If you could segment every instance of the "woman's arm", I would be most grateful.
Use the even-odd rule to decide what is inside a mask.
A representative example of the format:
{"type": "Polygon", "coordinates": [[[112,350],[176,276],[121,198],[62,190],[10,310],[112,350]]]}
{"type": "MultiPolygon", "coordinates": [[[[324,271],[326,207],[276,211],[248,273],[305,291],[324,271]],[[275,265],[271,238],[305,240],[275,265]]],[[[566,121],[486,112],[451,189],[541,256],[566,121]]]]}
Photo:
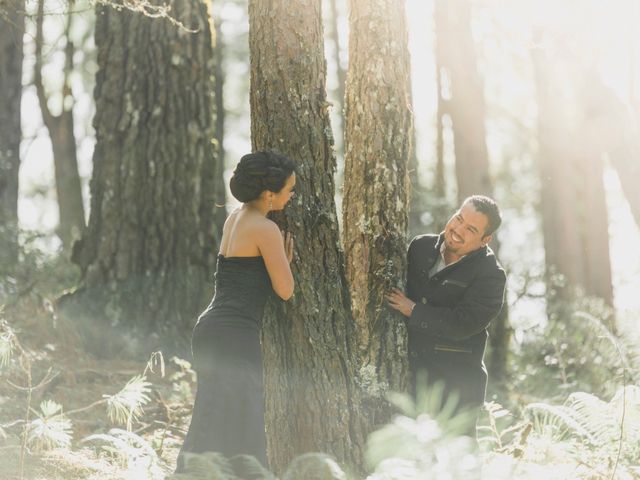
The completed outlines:
{"type": "Polygon", "coordinates": [[[290,267],[290,263],[293,253],[293,241],[290,235],[281,233],[277,225],[273,222],[269,220],[258,228],[257,235],[257,244],[264,261],[271,280],[272,286],[277,295],[284,300],[288,300],[293,295],[294,287],[294,280],[290,267]]]}

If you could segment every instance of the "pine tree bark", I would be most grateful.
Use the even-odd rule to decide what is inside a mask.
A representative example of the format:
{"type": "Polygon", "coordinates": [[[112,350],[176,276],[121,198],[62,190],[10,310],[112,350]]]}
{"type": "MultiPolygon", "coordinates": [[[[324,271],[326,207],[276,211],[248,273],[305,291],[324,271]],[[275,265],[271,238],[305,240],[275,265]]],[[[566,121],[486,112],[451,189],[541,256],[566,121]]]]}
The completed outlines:
{"type": "Polygon", "coordinates": [[[275,150],[298,161],[297,197],[277,219],[282,228],[295,235],[295,258],[292,265],[296,284],[295,296],[286,303],[276,301],[265,317],[263,328],[263,348],[265,375],[267,444],[271,468],[280,474],[295,456],[306,452],[321,451],[333,455],[341,464],[362,465],[365,432],[359,412],[358,390],[354,382],[356,361],[351,343],[354,333],[344,269],[344,258],[339,246],[339,236],[334,194],[335,159],[326,96],[326,66],[324,58],[321,0],[252,0],[249,5],[250,31],[251,87],[250,92],[252,145],[254,150],[275,150]]]}
{"type": "MultiPolygon", "coordinates": [[[[443,98],[444,92],[441,85],[439,92],[440,100],[439,104],[451,117],[454,135],[455,167],[459,204],[470,195],[479,194],[493,197],[493,183],[491,179],[486,141],[485,108],[483,83],[477,67],[476,55],[471,30],[471,10],[469,0],[437,0],[435,6],[435,18],[437,42],[437,49],[440,83],[446,70],[450,98],[443,98]]],[[[513,331],[509,324],[508,308],[506,303],[499,316],[491,322],[489,329],[488,369],[494,382],[503,383],[506,378],[510,339],[513,331]]],[[[491,245],[495,252],[499,254],[499,243],[496,236],[491,245]]]]}
{"type": "Polygon", "coordinates": [[[368,370],[378,388],[368,392],[368,404],[383,417],[373,419],[373,424],[385,422],[384,394],[386,389],[402,391],[406,388],[407,361],[406,328],[401,315],[388,307],[384,295],[393,287],[402,289],[406,274],[406,259],[409,191],[408,164],[411,155],[412,121],[410,106],[410,70],[404,2],[395,0],[350,0],[349,68],[346,90],[346,134],[343,224],[347,271],[354,319],[357,325],[358,352],[361,372],[368,370]]]}
{"type": "Polygon", "coordinates": [[[8,2],[5,10],[0,10],[0,93],[0,163],[0,268],[10,272],[17,259],[18,247],[18,196],[21,132],[21,111],[23,46],[24,24],[24,1],[8,2]]]}
{"type": "Polygon", "coordinates": [[[95,93],[96,102],[94,168],[91,182],[92,200],[88,230],[80,243],[75,244],[73,259],[83,271],[82,287],[62,303],[74,309],[70,313],[83,319],[96,319],[83,329],[93,338],[92,348],[111,351],[128,347],[134,352],[164,345],[185,347],[197,314],[204,307],[212,292],[211,279],[214,268],[218,239],[214,224],[216,159],[214,146],[215,118],[213,91],[213,46],[207,5],[195,0],[175,0],[169,3],[172,15],[195,33],[183,29],[164,19],[155,19],[125,10],[119,11],[110,7],[97,6],[96,41],[99,67],[95,93]]]}
{"type": "Polygon", "coordinates": [[[57,115],[52,114],[49,108],[42,77],[43,21],[45,0],[39,0],[36,18],[37,31],[36,36],[36,60],[34,68],[34,81],[44,123],[49,133],[53,151],[55,184],[59,215],[59,224],[57,230],[65,251],[70,252],[73,242],[80,238],[85,228],[85,216],[82,195],[82,188],[78,168],[73,113],[73,96],[69,80],[73,67],[74,46],[69,36],[73,13],[67,12],[67,23],[65,33],[65,60],[64,77],[62,89],[61,112],[57,115]]]}

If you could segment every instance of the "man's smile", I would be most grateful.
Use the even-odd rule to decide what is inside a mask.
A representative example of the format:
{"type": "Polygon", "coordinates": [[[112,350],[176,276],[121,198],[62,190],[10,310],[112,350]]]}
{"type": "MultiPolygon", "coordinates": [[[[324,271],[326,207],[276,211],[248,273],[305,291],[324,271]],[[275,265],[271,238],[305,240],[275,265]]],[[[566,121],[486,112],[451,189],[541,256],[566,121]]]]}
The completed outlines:
{"type": "Polygon", "coordinates": [[[452,231],[451,230],[450,235],[451,237],[454,242],[458,243],[462,243],[463,241],[463,239],[454,232],[452,231]]]}

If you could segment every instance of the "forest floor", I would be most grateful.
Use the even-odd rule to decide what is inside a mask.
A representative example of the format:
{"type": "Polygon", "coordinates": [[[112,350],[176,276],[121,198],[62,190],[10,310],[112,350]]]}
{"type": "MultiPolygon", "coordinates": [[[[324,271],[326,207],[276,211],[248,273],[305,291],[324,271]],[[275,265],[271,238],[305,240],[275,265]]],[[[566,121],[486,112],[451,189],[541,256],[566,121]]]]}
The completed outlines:
{"type": "MultiPolygon", "coordinates": [[[[13,330],[20,347],[14,349],[12,361],[0,371],[0,480],[64,480],[158,479],[173,471],[177,454],[190,414],[188,406],[192,400],[193,383],[174,362],[167,361],[163,377],[159,368],[149,371],[147,362],[118,359],[96,359],[82,349],[77,339],[44,307],[34,309],[29,316],[23,309],[15,320],[6,310],[4,316],[13,330]],[[132,438],[125,438],[127,426],[114,422],[108,415],[107,397],[118,394],[132,378],[144,374],[149,389],[143,411],[131,425],[132,438]],[[45,400],[53,400],[72,423],[66,430],[53,420],[42,420],[40,430],[29,434],[27,448],[22,447],[22,435],[28,410],[29,421],[43,416],[40,405],[45,400]],[[87,439],[93,435],[114,434],[113,428],[119,429],[114,437],[87,439]],[[32,388],[30,401],[28,391],[30,370],[32,388]],[[41,448],[48,443],[60,445],[55,448],[41,448]],[[65,445],[64,436],[72,442],[65,445]],[[22,476],[21,457],[24,457],[22,476]]],[[[128,399],[126,395],[121,400],[126,403],[128,399]]]]}
{"type": "MultiPolygon", "coordinates": [[[[0,480],[161,480],[173,471],[177,454],[189,422],[195,388],[195,376],[187,362],[175,358],[163,359],[164,372],[157,361],[95,358],[85,350],[73,327],[57,316],[51,302],[40,293],[25,294],[12,304],[0,305],[0,443],[0,480]],[[136,400],[141,401],[143,408],[129,424],[122,418],[123,406],[134,405],[136,400]],[[6,354],[7,332],[14,334],[11,358],[6,354]],[[23,444],[25,425],[30,422],[26,446],[23,444]]],[[[545,435],[557,422],[554,416],[541,417],[543,433],[529,436],[526,454],[516,454],[517,441],[482,455],[484,479],[606,479],[615,478],[640,480],[640,465],[635,454],[639,437],[630,437],[622,458],[617,447],[621,427],[606,420],[617,407],[603,396],[607,414],[601,424],[613,428],[602,436],[613,448],[598,449],[589,443],[568,442],[565,435],[545,435]],[[619,474],[615,476],[611,473],[620,458],[619,474]]],[[[627,416],[631,424],[625,431],[640,433],[638,402],[630,396],[627,416]]],[[[527,399],[521,394],[520,403],[525,404],[541,400],[527,399]]],[[[552,377],[543,376],[545,383],[556,382],[552,377]]],[[[591,344],[590,349],[609,343],[591,344]]],[[[586,355],[580,343],[579,354],[586,355]]],[[[528,377],[535,378],[538,369],[528,377]]]]}

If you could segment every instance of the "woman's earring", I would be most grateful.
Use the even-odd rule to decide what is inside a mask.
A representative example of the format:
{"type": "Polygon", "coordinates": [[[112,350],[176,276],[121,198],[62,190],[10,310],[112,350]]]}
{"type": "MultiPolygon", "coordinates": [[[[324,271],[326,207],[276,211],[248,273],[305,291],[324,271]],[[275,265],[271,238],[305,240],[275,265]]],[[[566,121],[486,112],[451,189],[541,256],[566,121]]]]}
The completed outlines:
{"type": "Polygon", "coordinates": [[[270,198],[269,201],[269,206],[268,204],[269,211],[271,211],[273,207],[272,206],[272,198],[270,198]]]}

